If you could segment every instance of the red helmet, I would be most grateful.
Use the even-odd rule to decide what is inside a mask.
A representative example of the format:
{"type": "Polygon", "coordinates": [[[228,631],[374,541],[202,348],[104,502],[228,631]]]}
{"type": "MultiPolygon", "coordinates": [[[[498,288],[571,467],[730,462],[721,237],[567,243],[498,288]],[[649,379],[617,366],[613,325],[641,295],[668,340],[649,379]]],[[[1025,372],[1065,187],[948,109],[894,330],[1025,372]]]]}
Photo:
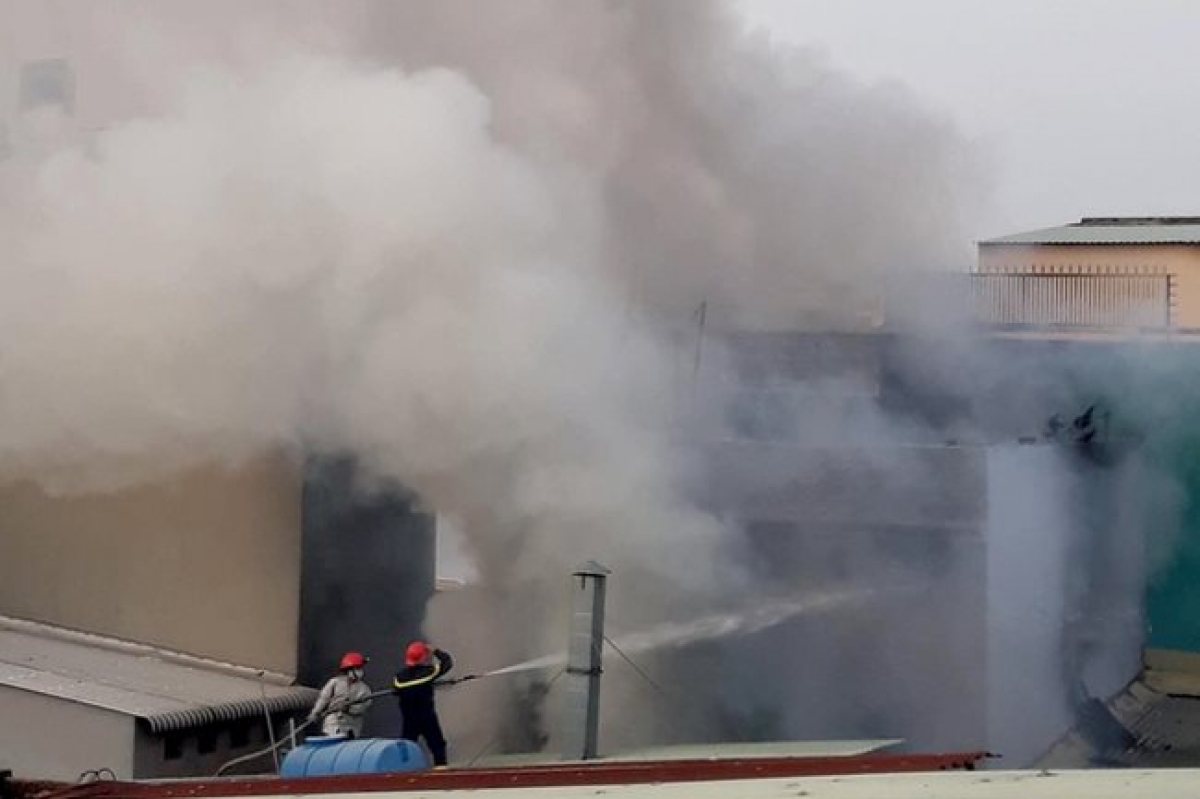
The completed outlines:
{"type": "Polygon", "coordinates": [[[428,658],[430,650],[426,643],[418,640],[408,644],[405,654],[405,663],[409,666],[413,666],[422,663],[428,658]]]}
{"type": "Polygon", "coordinates": [[[365,667],[366,659],[360,652],[346,652],[341,659],[339,667],[340,670],[345,670],[365,667]]]}

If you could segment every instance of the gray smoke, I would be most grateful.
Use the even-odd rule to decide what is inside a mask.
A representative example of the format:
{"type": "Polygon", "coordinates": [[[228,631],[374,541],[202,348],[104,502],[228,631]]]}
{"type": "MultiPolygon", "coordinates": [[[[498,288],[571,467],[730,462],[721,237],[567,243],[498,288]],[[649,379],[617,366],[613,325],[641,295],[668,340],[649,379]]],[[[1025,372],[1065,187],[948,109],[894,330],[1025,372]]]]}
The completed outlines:
{"type": "MultiPolygon", "coordinates": [[[[623,584],[610,613],[626,630],[700,612],[755,582],[755,570],[735,567],[727,527],[694,497],[690,459],[674,445],[694,367],[697,308],[713,329],[858,327],[879,319],[878,286],[890,270],[946,267],[963,257],[971,156],[952,130],[898,88],[858,85],[805,51],[779,49],[746,37],[725,5],[697,0],[644,2],[515,0],[487,13],[475,2],[113,2],[88,4],[7,0],[0,4],[0,49],[9,59],[68,56],[79,80],[74,117],[45,108],[7,115],[14,152],[0,167],[0,375],[0,471],[61,492],[107,490],[205,462],[234,465],[265,449],[354,452],[381,477],[395,478],[456,522],[482,580],[478,587],[433,609],[432,633],[491,668],[558,648],[562,575],[573,562],[592,556],[613,566],[623,584]]],[[[642,702],[617,687],[615,712],[634,716],[642,702]]]]}

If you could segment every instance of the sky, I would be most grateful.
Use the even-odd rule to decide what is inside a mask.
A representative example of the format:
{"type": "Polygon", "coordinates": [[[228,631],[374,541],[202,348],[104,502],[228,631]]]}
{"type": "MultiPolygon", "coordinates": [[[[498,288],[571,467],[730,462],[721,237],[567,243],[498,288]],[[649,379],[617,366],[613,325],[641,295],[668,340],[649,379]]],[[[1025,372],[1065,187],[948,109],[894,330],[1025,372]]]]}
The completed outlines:
{"type": "Polygon", "coordinates": [[[835,66],[868,83],[903,84],[935,113],[948,117],[974,145],[991,184],[986,187],[990,200],[976,222],[976,239],[1076,221],[1081,217],[1112,215],[1200,215],[1200,90],[1200,61],[1193,52],[1200,27],[1200,3],[1189,0],[845,0],[737,0],[749,24],[775,42],[818,48],[835,66]]]}

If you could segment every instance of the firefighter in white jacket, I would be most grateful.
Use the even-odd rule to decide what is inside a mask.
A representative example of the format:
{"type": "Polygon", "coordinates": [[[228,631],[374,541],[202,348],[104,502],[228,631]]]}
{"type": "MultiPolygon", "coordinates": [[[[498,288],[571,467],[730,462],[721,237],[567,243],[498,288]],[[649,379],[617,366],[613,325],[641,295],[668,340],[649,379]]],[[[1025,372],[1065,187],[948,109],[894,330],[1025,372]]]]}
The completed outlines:
{"type": "Polygon", "coordinates": [[[348,652],[342,657],[339,667],[339,673],[325,684],[308,718],[311,723],[323,715],[322,730],[324,735],[356,738],[361,735],[364,716],[371,703],[369,686],[364,682],[363,674],[367,659],[357,652],[348,652]]]}

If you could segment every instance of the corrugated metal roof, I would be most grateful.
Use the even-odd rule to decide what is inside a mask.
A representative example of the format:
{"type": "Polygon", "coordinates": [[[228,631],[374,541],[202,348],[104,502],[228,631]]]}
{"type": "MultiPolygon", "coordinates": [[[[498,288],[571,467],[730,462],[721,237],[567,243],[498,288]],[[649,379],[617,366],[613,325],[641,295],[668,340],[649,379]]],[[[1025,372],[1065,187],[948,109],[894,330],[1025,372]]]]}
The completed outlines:
{"type": "Polygon", "coordinates": [[[0,686],[15,688],[141,718],[154,733],[261,715],[265,704],[271,712],[295,711],[310,707],[318,693],[310,688],[272,684],[216,667],[187,665],[149,654],[122,649],[119,644],[88,643],[55,634],[54,628],[42,628],[26,623],[9,626],[0,621],[0,686]]]}
{"type": "Polygon", "coordinates": [[[1200,699],[1162,693],[1150,687],[1148,680],[1142,679],[1135,682],[1107,704],[1112,718],[1123,727],[1132,743],[1119,751],[1113,750],[1107,741],[1098,741],[1084,730],[1074,729],[1057,742],[1038,762],[1039,766],[1054,768],[1085,768],[1097,765],[1118,766],[1129,768],[1200,767],[1200,699]]]}
{"type": "Polygon", "coordinates": [[[1200,218],[1192,217],[1170,218],[1086,218],[1077,223],[1019,233],[981,241],[981,245],[1017,245],[1040,244],[1082,245],[1099,244],[1200,244],[1200,218]]]}

